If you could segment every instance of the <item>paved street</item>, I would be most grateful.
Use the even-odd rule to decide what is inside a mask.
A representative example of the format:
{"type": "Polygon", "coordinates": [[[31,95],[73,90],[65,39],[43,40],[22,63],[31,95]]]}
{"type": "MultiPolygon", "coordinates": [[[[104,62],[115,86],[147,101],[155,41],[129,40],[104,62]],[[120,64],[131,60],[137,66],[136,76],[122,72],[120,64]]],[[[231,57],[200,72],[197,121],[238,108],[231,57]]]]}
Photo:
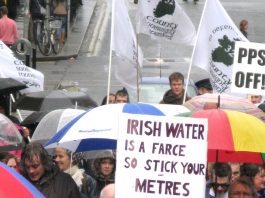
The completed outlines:
{"type": "MultiPolygon", "coordinates": [[[[78,82],[80,87],[86,89],[99,104],[107,92],[107,82],[109,58],[110,28],[110,9],[107,5],[103,10],[102,8],[104,0],[98,0],[87,31],[83,40],[83,44],[80,48],[79,54],[76,60],[64,60],[49,62],[39,62],[36,68],[45,74],[45,89],[53,89],[60,85],[69,85],[73,82],[78,82]],[[98,26],[100,27],[93,52],[91,50],[91,41],[94,37],[95,31],[98,26]]],[[[143,51],[146,60],[143,74],[146,76],[158,76],[162,71],[162,76],[167,77],[173,71],[181,71],[186,75],[192,51],[192,47],[182,45],[162,44],[160,48],[157,42],[144,35],[139,35],[139,43],[143,51]]],[[[221,0],[221,2],[235,23],[238,25],[240,20],[246,18],[249,22],[249,41],[264,43],[265,38],[264,36],[265,28],[262,24],[265,13],[265,1],[261,0],[254,0],[250,1],[240,0],[221,0]]],[[[192,1],[186,3],[179,0],[179,4],[186,12],[197,28],[205,1],[200,0],[195,6],[192,1]]],[[[135,26],[135,23],[137,6],[131,0],[129,1],[130,11],[130,15],[135,26]]],[[[193,67],[191,77],[195,80],[200,76],[208,76],[205,72],[193,67]]],[[[111,92],[114,92],[123,86],[112,77],[111,84],[111,92]]],[[[83,6],[79,13],[85,12],[85,7],[83,6]]],[[[93,0],[84,0],[85,4],[93,0]]],[[[132,101],[136,100],[134,96],[132,101]]]]}

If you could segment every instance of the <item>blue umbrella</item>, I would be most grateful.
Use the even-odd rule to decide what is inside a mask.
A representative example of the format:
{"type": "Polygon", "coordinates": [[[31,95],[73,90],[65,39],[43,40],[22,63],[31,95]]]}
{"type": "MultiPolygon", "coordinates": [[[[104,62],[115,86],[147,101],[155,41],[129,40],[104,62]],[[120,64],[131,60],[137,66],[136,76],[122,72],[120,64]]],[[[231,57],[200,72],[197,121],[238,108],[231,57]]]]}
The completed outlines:
{"type": "Polygon", "coordinates": [[[124,104],[112,104],[100,106],[80,115],[71,121],[48,141],[45,146],[47,148],[54,148],[58,146],[61,146],[74,152],[80,152],[92,150],[111,149],[116,149],[116,144],[118,128],[118,123],[119,113],[141,114],[146,115],[153,115],[160,116],[169,115],[169,111],[173,115],[189,111],[188,109],[182,106],[174,105],[165,105],[138,103],[128,103],[124,104]]]}

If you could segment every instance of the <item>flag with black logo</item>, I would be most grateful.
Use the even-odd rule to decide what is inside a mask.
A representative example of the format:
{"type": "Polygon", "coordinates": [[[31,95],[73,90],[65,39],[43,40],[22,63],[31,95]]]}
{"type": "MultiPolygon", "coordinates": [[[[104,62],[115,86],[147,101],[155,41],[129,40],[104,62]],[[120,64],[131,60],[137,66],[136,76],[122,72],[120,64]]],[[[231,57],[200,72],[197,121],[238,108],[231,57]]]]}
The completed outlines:
{"type": "Polygon", "coordinates": [[[238,28],[234,23],[219,1],[220,0],[206,0],[201,20],[197,34],[197,41],[195,46],[193,55],[192,64],[201,68],[209,72],[210,78],[211,83],[215,92],[222,93],[231,93],[232,74],[232,70],[234,54],[235,44],[236,41],[248,41],[238,28]]]}
{"type": "Polygon", "coordinates": [[[116,79],[126,86],[130,88],[136,89],[137,81],[136,83],[137,77],[137,67],[142,65],[143,59],[143,55],[141,50],[137,43],[135,32],[130,19],[127,7],[124,0],[113,0],[112,8],[113,18],[112,38],[113,42],[111,48],[119,58],[114,66],[115,74],[116,79]]]}
{"type": "Polygon", "coordinates": [[[44,81],[44,76],[41,72],[31,68],[25,65],[22,60],[17,59],[14,55],[10,48],[5,45],[1,40],[0,43],[0,78],[12,78],[26,85],[28,88],[19,91],[22,93],[27,93],[39,91],[43,91],[44,81]]]}
{"type": "Polygon", "coordinates": [[[195,40],[196,34],[196,30],[192,22],[185,12],[178,4],[176,0],[139,0],[139,23],[138,32],[150,35],[151,37],[155,39],[177,43],[182,43],[186,44],[193,45],[195,40]]]}

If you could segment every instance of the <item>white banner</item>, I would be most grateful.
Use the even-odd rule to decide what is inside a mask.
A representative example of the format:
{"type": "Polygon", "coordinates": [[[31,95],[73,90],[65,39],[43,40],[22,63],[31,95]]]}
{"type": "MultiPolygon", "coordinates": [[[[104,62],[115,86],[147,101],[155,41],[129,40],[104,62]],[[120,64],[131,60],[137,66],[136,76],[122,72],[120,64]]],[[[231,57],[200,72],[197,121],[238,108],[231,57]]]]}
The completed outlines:
{"type": "Polygon", "coordinates": [[[117,145],[117,161],[115,183],[115,197],[120,198],[151,198],[178,197],[204,198],[206,182],[205,178],[206,172],[207,150],[207,138],[208,124],[206,119],[199,119],[183,117],[155,116],[126,114],[121,114],[119,118],[119,129],[117,145]]]}
{"type": "Polygon", "coordinates": [[[113,22],[113,28],[112,37],[113,41],[112,44],[111,49],[115,51],[116,54],[119,58],[119,63],[115,65],[115,75],[116,79],[120,81],[123,84],[130,88],[136,89],[137,85],[137,66],[142,67],[143,60],[143,56],[142,51],[137,42],[135,32],[132,25],[128,12],[127,6],[125,4],[124,0],[113,0],[113,7],[112,11],[114,19],[113,22]],[[130,78],[127,78],[129,74],[130,78]]]}
{"type": "Polygon", "coordinates": [[[233,69],[232,88],[232,92],[259,95],[265,95],[265,68],[264,70],[265,62],[265,44],[248,42],[249,43],[237,41],[235,47],[235,52],[233,69]]]}
{"type": "Polygon", "coordinates": [[[205,6],[198,32],[197,36],[198,36],[197,42],[194,50],[192,63],[197,66],[209,72],[210,76],[210,80],[212,85],[215,92],[222,93],[231,93],[232,73],[234,54],[235,41],[248,41],[233,22],[219,1],[220,0],[206,0],[205,6]]]}
{"type": "Polygon", "coordinates": [[[34,92],[43,90],[44,79],[44,75],[40,72],[31,68],[26,66],[21,60],[19,60],[14,56],[12,51],[1,41],[0,42],[0,77],[3,78],[12,78],[25,84],[28,88],[24,89],[19,92],[23,93],[34,92]]]}
{"type": "Polygon", "coordinates": [[[176,0],[171,0],[167,1],[161,0],[140,0],[139,3],[139,28],[138,32],[150,35],[151,37],[155,39],[177,43],[183,43],[193,45],[195,40],[196,34],[196,30],[192,22],[186,14],[184,10],[181,9],[176,0]]]}

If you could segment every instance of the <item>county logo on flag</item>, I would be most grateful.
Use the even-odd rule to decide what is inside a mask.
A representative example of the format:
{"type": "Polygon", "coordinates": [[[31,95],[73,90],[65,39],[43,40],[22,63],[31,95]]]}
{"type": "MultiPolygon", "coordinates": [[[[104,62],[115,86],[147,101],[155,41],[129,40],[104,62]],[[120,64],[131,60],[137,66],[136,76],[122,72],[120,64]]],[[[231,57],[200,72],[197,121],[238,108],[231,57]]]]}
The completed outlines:
{"type": "Polygon", "coordinates": [[[232,76],[233,60],[234,59],[235,43],[237,41],[248,41],[233,22],[218,0],[207,0],[205,4],[203,15],[201,19],[197,36],[197,41],[194,50],[192,64],[197,66],[209,72],[210,78],[211,83],[215,92],[222,93],[231,93],[232,76]]]}
{"type": "Polygon", "coordinates": [[[183,10],[179,6],[175,0],[140,0],[139,3],[139,21],[138,32],[140,33],[149,34],[152,38],[165,41],[165,40],[177,43],[194,44],[195,39],[196,35],[196,31],[194,26],[192,22],[183,10]]]}
{"type": "Polygon", "coordinates": [[[19,92],[23,93],[27,93],[32,92],[41,91],[43,90],[44,80],[44,76],[41,72],[31,68],[27,66],[22,62],[24,61],[19,60],[14,56],[12,51],[1,41],[0,42],[0,77],[3,78],[12,78],[16,80],[25,84],[28,88],[24,89],[19,92]]]}

